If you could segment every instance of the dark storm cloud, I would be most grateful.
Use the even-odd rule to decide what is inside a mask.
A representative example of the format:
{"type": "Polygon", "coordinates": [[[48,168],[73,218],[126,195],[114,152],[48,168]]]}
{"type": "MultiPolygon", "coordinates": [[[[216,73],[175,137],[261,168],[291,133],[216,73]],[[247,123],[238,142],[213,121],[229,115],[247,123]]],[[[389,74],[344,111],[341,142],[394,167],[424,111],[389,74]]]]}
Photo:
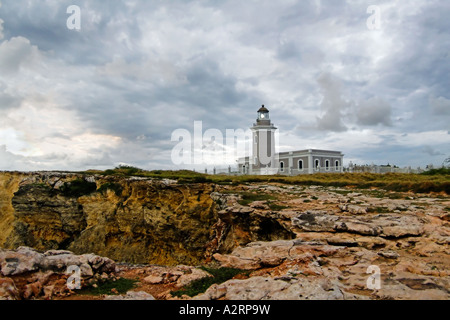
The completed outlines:
{"type": "Polygon", "coordinates": [[[387,126],[392,126],[391,116],[392,112],[391,107],[388,103],[379,98],[371,98],[367,100],[360,102],[356,108],[356,112],[357,120],[358,124],[368,126],[381,124],[387,126]]]}
{"type": "Polygon", "coordinates": [[[340,81],[327,73],[323,73],[318,79],[318,83],[322,89],[323,99],[320,106],[324,112],[323,116],[317,118],[317,122],[318,128],[322,130],[339,132],[340,131],[344,131],[348,128],[343,124],[342,115],[345,110],[350,107],[350,103],[342,97],[340,81]]]}
{"type": "Polygon", "coordinates": [[[368,3],[364,1],[343,2],[333,1],[176,1],[2,1],[0,29],[0,112],[6,116],[1,119],[0,135],[7,146],[1,153],[6,160],[27,165],[47,163],[69,167],[107,166],[120,162],[135,163],[142,167],[159,165],[166,168],[170,162],[171,132],[178,128],[193,129],[194,121],[203,121],[203,128],[234,129],[251,127],[260,104],[267,104],[280,131],[292,133],[295,146],[309,145],[312,138],[318,146],[345,147],[344,153],[358,159],[383,161],[380,157],[389,158],[389,152],[395,153],[394,160],[409,163],[415,151],[417,162],[440,158],[438,151],[449,147],[449,138],[441,132],[449,130],[450,40],[446,31],[450,29],[450,4],[440,1],[377,2],[381,9],[382,30],[369,31],[366,25],[368,3]],[[72,136],[77,134],[77,159],[67,155],[68,151],[50,152],[51,144],[46,146],[50,159],[44,156],[15,156],[11,150],[39,150],[37,139],[23,142],[19,137],[42,136],[42,141],[54,143],[56,149],[72,136]],[[80,5],[82,15],[81,31],[73,31],[66,28],[68,5],[80,5]],[[36,128],[20,128],[18,124],[23,120],[33,124],[29,110],[38,110],[48,117],[36,128]],[[442,141],[412,141],[437,134],[442,141]],[[84,139],[97,144],[91,147],[83,144],[84,139]],[[402,143],[405,156],[396,152],[402,143]],[[418,134],[400,136],[404,132],[418,134]],[[39,133],[25,131],[40,129],[39,133]],[[365,148],[368,141],[375,141],[365,148]]]}
{"type": "Polygon", "coordinates": [[[439,151],[435,150],[430,146],[425,146],[424,148],[423,146],[422,152],[431,156],[444,156],[445,154],[439,151]]]}

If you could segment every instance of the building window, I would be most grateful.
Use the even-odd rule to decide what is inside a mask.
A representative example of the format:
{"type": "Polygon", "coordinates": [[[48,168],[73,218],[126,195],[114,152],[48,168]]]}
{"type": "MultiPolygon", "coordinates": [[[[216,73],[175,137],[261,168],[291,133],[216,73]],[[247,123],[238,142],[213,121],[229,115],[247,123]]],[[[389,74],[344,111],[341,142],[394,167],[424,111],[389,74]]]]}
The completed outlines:
{"type": "Polygon", "coordinates": [[[327,160],[325,162],[325,167],[328,172],[330,168],[330,162],[331,161],[327,160]]]}
{"type": "Polygon", "coordinates": [[[316,159],[315,162],[315,169],[318,170],[320,169],[320,163],[319,159],[316,159]]]}
{"type": "Polygon", "coordinates": [[[284,172],[284,163],[282,160],[280,163],[280,172],[284,172]]]}
{"type": "Polygon", "coordinates": [[[303,160],[299,160],[298,163],[298,168],[299,170],[303,170],[303,160]]]}
{"type": "Polygon", "coordinates": [[[336,159],[335,164],[335,170],[338,171],[339,171],[340,164],[338,159],[337,161],[336,159]]]}

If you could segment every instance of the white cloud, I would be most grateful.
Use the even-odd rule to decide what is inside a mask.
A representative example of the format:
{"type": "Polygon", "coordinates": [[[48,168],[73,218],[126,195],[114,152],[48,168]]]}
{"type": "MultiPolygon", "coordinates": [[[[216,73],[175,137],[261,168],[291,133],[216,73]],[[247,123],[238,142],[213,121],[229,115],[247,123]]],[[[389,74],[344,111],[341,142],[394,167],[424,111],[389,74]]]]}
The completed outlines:
{"type": "MultiPolygon", "coordinates": [[[[359,0],[345,3],[317,1],[245,2],[232,0],[203,2],[172,1],[168,3],[141,1],[115,2],[107,6],[99,1],[79,1],[83,18],[81,32],[72,32],[65,27],[66,14],[64,5],[54,2],[29,0],[26,7],[13,1],[3,4],[0,15],[0,51],[0,136],[4,157],[27,168],[85,166],[123,162],[145,166],[169,167],[170,133],[176,127],[190,128],[195,120],[202,120],[208,128],[250,127],[260,104],[266,104],[271,111],[273,120],[283,134],[282,145],[296,149],[311,147],[342,150],[349,158],[368,159],[398,146],[414,150],[422,156],[439,153],[450,145],[447,137],[450,102],[447,96],[450,41],[445,36],[450,23],[444,18],[449,7],[435,0],[421,3],[380,1],[382,28],[373,32],[366,27],[367,5],[359,0]]],[[[415,156],[404,152],[404,163],[415,156]]]]}

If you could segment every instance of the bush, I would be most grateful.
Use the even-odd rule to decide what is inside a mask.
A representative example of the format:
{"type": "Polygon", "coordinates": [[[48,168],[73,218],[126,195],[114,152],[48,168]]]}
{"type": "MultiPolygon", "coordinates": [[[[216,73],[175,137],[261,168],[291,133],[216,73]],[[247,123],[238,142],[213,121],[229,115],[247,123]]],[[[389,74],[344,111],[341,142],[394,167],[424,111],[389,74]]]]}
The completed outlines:
{"type": "Polygon", "coordinates": [[[131,166],[123,165],[120,166],[115,168],[115,171],[119,173],[121,173],[127,176],[130,176],[135,175],[142,172],[143,170],[139,168],[131,166]]]}
{"type": "Polygon", "coordinates": [[[241,197],[242,199],[238,201],[238,203],[244,206],[246,206],[251,203],[255,201],[273,200],[277,200],[272,196],[267,194],[259,194],[253,193],[245,192],[241,194],[241,197]]]}
{"type": "Polygon", "coordinates": [[[423,175],[450,175],[450,168],[446,168],[444,167],[442,168],[433,169],[420,173],[423,175]]]}
{"type": "Polygon", "coordinates": [[[60,190],[61,190],[64,196],[69,197],[79,197],[87,195],[92,193],[96,191],[97,187],[95,182],[89,182],[83,179],[78,179],[73,181],[64,183],[60,190]]]}
{"type": "Polygon", "coordinates": [[[118,294],[124,294],[135,287],[137,280],[128,279],[124,278],[120,278],[115,281],[109,280],[104,281],[100,281],[96,283],[96,287],[92,286],[83,289],[79,291],[79,294],[84,295],[115,295],[111,290],[116,288],[118,294]]]}

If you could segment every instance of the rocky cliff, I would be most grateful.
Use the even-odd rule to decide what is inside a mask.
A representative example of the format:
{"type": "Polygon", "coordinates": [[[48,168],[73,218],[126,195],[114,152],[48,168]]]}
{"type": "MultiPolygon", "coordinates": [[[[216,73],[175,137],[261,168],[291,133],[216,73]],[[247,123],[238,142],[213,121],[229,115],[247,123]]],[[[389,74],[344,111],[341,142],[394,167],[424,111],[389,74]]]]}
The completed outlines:
{"type": "MultiPolygon", "coordinates": [[[[230,280],[212,285],[207,290],[181,299],[376,299],[450,299],[450,200],[447,194],[421,194],[409,192],[390,192],[379,189],[362,189],[256,183],[243,185],[180,184],[176,181],[112,176],[52,173],[0,173],[0,247],[13,250],[0,250],[0,289],[13,296],[27,297],[27,273],[14,275],[11,270],[19,270],[20,263],[27,263],[30,249],[25,246],[48,252],[31,254],[47,267],[46,257],[58,256],[61,261],[66,260],[89,265],[95,275],[92,253],[121,262],[148,264],[144,266],[120,265],[109,277],[127,277],[141,280],[137,290],[144,291],[157,299],[180,299],[171,292],[185,286],[185,279],[209,277],[192,266],[211,262],[211,266],[237,268],[246,271],[230,280]],[[69,250],[81,256],[77,258],[62,250],[69,250]]],[[[54,286],[52,282],[35,267],[37,287],[54,286]]],[[[52,267],[53,277],[60,271],[52,267]]]]}
{"type": "Polygon", "coordinates": [[[216,252],[227,252],[238,246],[252,241],[263,240],[290,239],[294,234],[269,217],[254,215],[249,219],[250,212],[244,210],[231,219],[226,219],[226,212],[220,212],[221,201],[226,202],[220,194],[215,192],[216,186],[212,184],[179,184],[175,181],[146,179],[147,178],[90,175],[50,172],[40,173],[0,173],[0,247],[12,249],[22,246],[28,246],[39,250],[66,249],[78,254],[93,253],[106,256],[117,261],[133,263],[149,263],[167,265],[183,264],[196,265],[208,260],[216,252]],[[263,225],[267,225],[266,230],[260,230],[263,225]]]}

